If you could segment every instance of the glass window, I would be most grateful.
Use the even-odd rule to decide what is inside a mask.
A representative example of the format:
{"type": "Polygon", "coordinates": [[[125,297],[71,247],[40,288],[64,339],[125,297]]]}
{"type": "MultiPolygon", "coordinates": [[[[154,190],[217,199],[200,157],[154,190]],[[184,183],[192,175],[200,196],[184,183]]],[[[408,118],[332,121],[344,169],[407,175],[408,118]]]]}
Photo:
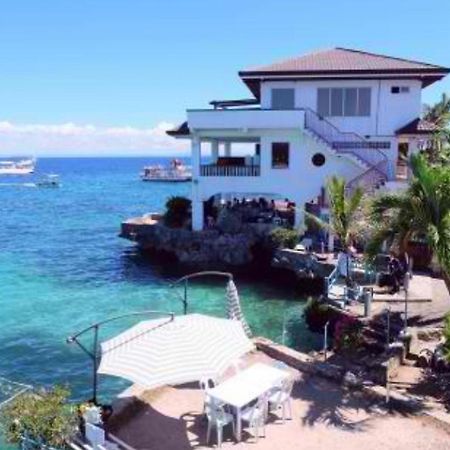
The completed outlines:
{"type": "Polygon", "coordinates": [[[324,117],[330,115],[330,89],[328,88],[319,88],[318,91],[318,101],[317,110],[318,114],[324,117]]]}
{"type": "Polygon", "coordinates": [[[272,168],[288,168],[289,164],[289,143],[281,142],[272,142],[272,168]]]}
{"type": "Polygon", "coordinates": [[[359,88],[358,91],[358,115],[361,116],[370,116],[371,106],[371,89],[369,88],[359,88]]]}
{"type": "Polygon", "coordinates": [[[278,89],[272,89],[271,93],[272,105],[272,109],[277,109],[281,110],[290,109],[294,109],[295,105],[295,89],[282,89],[276,88],[278,89]]]}
{"type": "Polygon", "coordinates": [[[341,88],[332,88],[331,91],[331,116],[342,116],[343,114],[343,89],[341,88]]]}
{"type": "Polygon", "coordinates": [[[345,89],[344,90],[344,115],[347,116],[356,116],[357,114],[357,88],[347,88],[345,89]]]}

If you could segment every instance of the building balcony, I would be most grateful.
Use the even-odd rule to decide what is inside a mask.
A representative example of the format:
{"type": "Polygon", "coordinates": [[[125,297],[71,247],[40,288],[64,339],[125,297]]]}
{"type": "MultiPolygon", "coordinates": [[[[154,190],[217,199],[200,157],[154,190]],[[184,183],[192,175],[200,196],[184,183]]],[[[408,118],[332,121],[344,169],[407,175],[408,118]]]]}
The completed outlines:
{"type": "Polygon", "coordinates": [[[260,176],[260,165],[249,165],[245,166],[235,165],[229,165],[225,166],[214,164],[204,164],[200,166],[200,176],[205,177],[256,177],[260,176]]]}
{"type": "Polygon", "coordinates": [[[218,130],[235,129],[241,130],[254,129],[278,129],[282,128],[289,129],[293,128],[298,129],[304,128],[305,114],[303,110],[269,110],[254,108],[243,109],[188,110],[188,121],[190,130],[214,129],[218,130]]]}

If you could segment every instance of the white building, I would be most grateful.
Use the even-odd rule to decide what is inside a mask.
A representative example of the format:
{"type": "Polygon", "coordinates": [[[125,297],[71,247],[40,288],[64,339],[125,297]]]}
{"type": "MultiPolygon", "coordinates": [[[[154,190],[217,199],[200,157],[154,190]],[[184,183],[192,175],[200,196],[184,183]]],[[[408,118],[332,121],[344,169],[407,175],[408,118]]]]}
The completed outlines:
{"type": "Polygon", "coordinates": [[[202,229],[205,223],[203,203],[213,196],[229,199],[234,196],[252,196],[288,198],[297,205],[295,222],[301,224],[304,204],[323,202],[323,191],[327,178],[333,175],[346,177],[348,189],[360,185],[371,192],[390,180],[394,181],[404,174],[405,161],[411,153],[417,151],[433,130],[433,126],[420,119],[422,108],[421,95],[422,89],[443,78],[450,70],[445,67],[342,48],[337,48],[304,55],[266,66],[251,68],[238,73],[254,97],[250,99],[231,101],[212,101],[212,109],[191,109],[187,111],[187,121],[176,129],[168,132],[171,136],[190,139],[192,144],[193,184],[193,229],[202,229]],[[247,157],[237,156],[232,147],[242,143],[252,143],[252,151],[247,157]],[[205,149],[204,142],[211,145],[211,156],[205,157],[205,149]]]}

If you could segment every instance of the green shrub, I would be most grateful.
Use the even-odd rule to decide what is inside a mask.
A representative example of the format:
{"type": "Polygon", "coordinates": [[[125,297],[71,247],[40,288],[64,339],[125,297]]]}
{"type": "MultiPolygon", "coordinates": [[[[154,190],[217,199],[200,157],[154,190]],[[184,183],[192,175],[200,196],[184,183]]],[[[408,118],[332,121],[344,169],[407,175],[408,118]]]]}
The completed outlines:
{"type": "Polygon", "coordinates": [[[288,248],[293,249],[297,245],[298,241],[298,232],[295,230],[279,227],[277,227],[270,232],[270,239],[273,245],[277,248],[288,248]]]}
{"type": "Polygon", "coordinates": [[[167,200],[166,205],[166,212],[164,216],[164,222],[166,226],[173,228],[179,228],[185,226],[191,217],[191,200],[181,196],[172,196],[167,200]]]}
{"type": "Polygon", "coordinates": [[[445,358],[450,364],[450,314],[445,315],[443,334],[445,340],[444,345],[445,358]]]}
{"type": "Polygon", "coordinates": [[[333,313],[330,307],[325,303],[316,298],[309,298],[305,306],[304,311],[304,315],[305,321],[309,329],[313,332],[323,332],[325,324],[329,321],[333,319],[333,313]]]}
{"type": "Polygon", "coordinates": [[[349,352],[357,350],[361,343],[362,339],[362,324],[356,318],[349,316],[342,316],[336,323],[334,329],[334,344],[336,351],[342,351],[349,352]]]}
{"type": "Polygon", "coordinates": [[[67,443],[76,432],[78,421],[78,412],[76,407],[68,404],[69,391],[61,387],[56,387],[50,390],[44,390],[37,392],[27,392],[17,397],[5,406],[1,412],[0,422],[3,433],[10,444],[21,444],[21,437],[25,436],[41,444],[35,448],[45,448],[44,445],[63,449],[67,447],[67,443]]]}

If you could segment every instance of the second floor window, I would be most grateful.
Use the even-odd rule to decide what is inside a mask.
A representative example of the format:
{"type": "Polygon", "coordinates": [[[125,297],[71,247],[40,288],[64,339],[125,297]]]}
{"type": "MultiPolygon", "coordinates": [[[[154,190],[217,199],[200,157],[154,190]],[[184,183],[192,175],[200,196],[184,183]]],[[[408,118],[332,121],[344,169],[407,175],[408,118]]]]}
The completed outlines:
{"type": "Polygon", "coordinates": [[[318,88],[317,103],[317,110],[318,114],[324,117],[335,117],[344,116],[348,117],[355,116],[370,116],[371,106],[371,88],[367,87],[362,88],[318,88]]]}
{"type": "Polygon", "coordinates": [[[295,90],[286,88],[277,88],[271,90],[271,99],[272,109],[285,110],[294,109],[295,105],[295,90]]]}
{"type": "Polygon", "coordinates": [[[272,168],[289,168],[289,143],[283,142],[272,142],[272,168]]]}

